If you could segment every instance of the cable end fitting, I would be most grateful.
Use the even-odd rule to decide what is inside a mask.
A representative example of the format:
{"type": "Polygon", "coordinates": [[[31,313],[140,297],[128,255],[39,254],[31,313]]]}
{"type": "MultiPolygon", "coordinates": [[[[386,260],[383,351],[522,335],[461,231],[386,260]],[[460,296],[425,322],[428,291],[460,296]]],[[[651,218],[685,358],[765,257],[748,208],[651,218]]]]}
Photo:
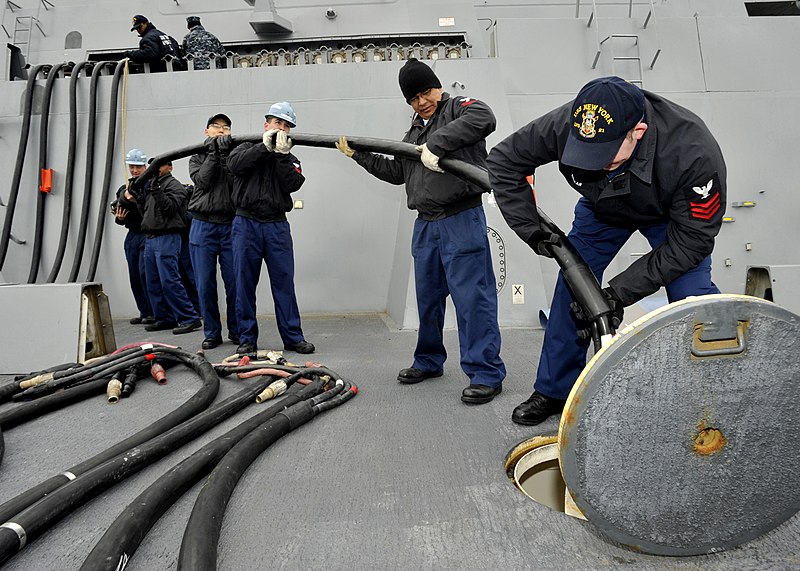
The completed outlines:
{"type": "Polygon", "coordinates": [[[113,404],[118,402],[121,394],[122,387],[122,383],[117,379],[112,379],[107,386],[107,399],[109,403],[113,404]]]}
{"type": "Polygon", "coordinates": [[[275,398],[284,393],[287,389],[287,383],[283,380],[279,380],[272,383],[256,397],[256,402],[260,404],[268,400],[275,398]]]}

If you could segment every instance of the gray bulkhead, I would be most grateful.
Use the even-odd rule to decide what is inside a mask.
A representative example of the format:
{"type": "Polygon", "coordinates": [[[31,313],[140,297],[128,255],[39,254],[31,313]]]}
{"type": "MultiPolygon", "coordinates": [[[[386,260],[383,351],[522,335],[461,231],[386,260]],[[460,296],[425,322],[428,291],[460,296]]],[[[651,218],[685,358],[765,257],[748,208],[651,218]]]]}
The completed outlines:
{"type": "MultiPolygon", "coordinates": [[[[744,3],[732,0],[607,2],[485,0],[480,2],[418,0],[326,2],[276,0],[275,13],[292,24],[292,34],[277,37],[254,32],[270,3],[206,0],[183,3],[166,0],[135,3],[62,1],[17,0],[20,9],[3,8],[3,28],[20,43],[31,64],[94,59],[137,47],[139,37],[129,31],[132,14],[145,13],[158,28],[180,40],[186,32],[185,17],[193,14],[231,50],[257,59],[256,43],[291,52],[297,45],[324,46],[333,51],[362,44],[410,44],[415,37],[463,37],[461,58],[429,60],[449,93],[480,98],[491,105],[498,119],[497,131],[487,140],[490,148],[515,129],[571,98],[586,80],[615,73],[691,108],[707,122],[721,144],[728,167],[728,214],[734,221],[724,224],[715,248],[713,278],[723,292],[743,293],[748,266],[785,266],[789,275],[796,276],[799,202],[791,169],[800,141],[793,114],[800,104],[800,68],[797,53],[800,17],[748,17],[744,3]],[[17,22],[28,15],[37,22],[24,41],[17,22]],[[337,17],[325,17],[329,7],[337,17]]],[[[233,135],[261,133],[264,112],[272,101],[291,100],[298,114],[298,132],[401,139],[412,114],[400,95],[396,75],[402,60],[252,67],[129,76],[124,131],[118,123],[111,193],[124,181],[123,151],[137,146],[152,156],[202,141],[206,117],[223,111],[233,119],[233,135]]],[[[404,189],[380,182],[334,150],[296,147],[307,182],[294,196],[304,207],[289,214],[295,245],[297,297],[303,313],[387,312],[403,328],[417,325],[409,242],[414,214],[406,209],[404,189]]],[[[539,310],[547,308],[558,268],[553,261],[535,256],[509,229],[490,197],[484,200],[498,279],[501,325],[537,325],[539,310]],[[524,304],[512,304],[512,285],[524,284],[524,304]]],[[[51,108],[49,165],[55,171],[53,192],[47,198],[47,216],[40,282],[50,270],[61,223],[68,124],[68,78],[57,79],[51,108]]],[[[12,233],[27,244],[10,244],[2,281],[24,283],[29,268],[35,215],[40,115],[34,116],[12,233]]],[[[7,202],[19,136],[25,81],[8,81],[9,51],[4,50],[0,96],[0,199],[7,202]]],[[[102,282],[116,316],[134,314],[122,246],[125,231],[108,216],[96,281],[102,282]]],[[[565,184],[553,163],[536,173],[536,194],[543,209],[567,232],[577,194],[565,184]]],[[[78,94],[78,149],[71,237],[58,281],[65,282],[73,255],[85,163],[88,79],[80,79],[78,94]]],[[[93,196],[97,198],[103,177],[110,77],[100,79],[93,196]]],[[[626,246],[608,270],[609,278],[649,247],[638,235],[626,246]]],[[[85,277],[98,209],[108,210],[108,204],[94,204],[80,281],[85,277]]],[[[791,309],[798,304],[797,294],[775,283],[774,300],[791,309]]],[[[266,272],[259,287],[259,313],[273,313],[266,272]]],[[[188,184],[187,159],[175,163],[175,177],[188,184]]]]}

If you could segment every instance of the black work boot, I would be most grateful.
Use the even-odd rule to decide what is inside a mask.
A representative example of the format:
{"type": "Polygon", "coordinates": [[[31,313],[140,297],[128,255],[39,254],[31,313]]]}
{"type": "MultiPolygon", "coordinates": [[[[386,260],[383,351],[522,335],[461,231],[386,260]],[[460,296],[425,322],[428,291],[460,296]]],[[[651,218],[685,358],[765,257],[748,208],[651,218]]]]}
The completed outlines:
{"type": "Polygon", "coordinates": [[[512,421],[518,424],[527,425],[538,425],[550,416],[560,413],[562,411],[566,401],[555,399],[534,391],[529,398],[514,409],[512,415],[512,421]]]}
{"type": "Polygon", "coordinates": [[[252,355],[252,356],[256,355],[257,351],[257,345],[254,343],[243,343],[238,346],[237,350],[237,354],[241,356],[248,355],[252,355]]]}
{"type": "Polygon", "coordinates": [[[398,375],[398,381],[405,384],[414,384],[422,381],[428,378],[435,378],[443,376],[443,370],[433,371],[424,371],[418,368],[410,367],[401,370],[398,375]]]}
{"type": "Polygon", "coordinates": [[[298,342],[284,344],[284,350],[296,352],[302,354],[310,354],[315,351],[315,347],[312,343],[302,340],[298,342]]]}

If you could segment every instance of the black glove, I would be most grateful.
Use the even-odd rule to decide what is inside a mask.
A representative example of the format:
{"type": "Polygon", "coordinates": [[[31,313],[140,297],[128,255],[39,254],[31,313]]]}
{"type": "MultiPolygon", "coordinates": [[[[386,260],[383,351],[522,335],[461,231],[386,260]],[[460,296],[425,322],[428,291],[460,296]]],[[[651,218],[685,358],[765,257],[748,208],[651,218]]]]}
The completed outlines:
{"type": "Polygon", "coordinates": [[[152,178],[149,184],[149,192],[152,193],[156,193],[161,191],[161,188],[159,183],[158,178],[152,178]]]}
{"type": "Polygon", "coordinates": [[[527,244],[538,254],[545,257],[552,258],[552,254],[548,245],[556,243],[560,240],[557,234],[541,230],[536,230],[527,241],[527,244]]]}
{"type": "Polygon", "coordinates": [[[233,140],[231,135],[222,135],[215,138],[218,150],[221,155],[227,155],[232,150],[233,144],[233,140]]]}
{"type": "MultiPolygon", "coordinates": [[[[609,321],[614,330],[618,330],[622,322],[624,311],[624,306],[612,287],[607,287],[602,290],[610,307],[612,312],[609,316],[609,321]]],[[[588,320],[583,311],[583,307],[577,302],[570,303],[570,310],[573,315],[576,325],[577,335],[579,339],[590,339],[592,336],[592,322],[588,320]]]]}
{"type": "Polygon", "coordinates": [[[203,143],[207,153],[210,154],[214,154],[218,152],[217,137],[207,137],[203,143]]]}
{"type": "Polygon", "coordinates": [[[623,319],[624,313],[624,306],[621,300],[613,289],[610,286],[603,289],[603,291],[611,308],[612,312],[609,318],[611,325],[615,330],[619,329],[623,319]]]}

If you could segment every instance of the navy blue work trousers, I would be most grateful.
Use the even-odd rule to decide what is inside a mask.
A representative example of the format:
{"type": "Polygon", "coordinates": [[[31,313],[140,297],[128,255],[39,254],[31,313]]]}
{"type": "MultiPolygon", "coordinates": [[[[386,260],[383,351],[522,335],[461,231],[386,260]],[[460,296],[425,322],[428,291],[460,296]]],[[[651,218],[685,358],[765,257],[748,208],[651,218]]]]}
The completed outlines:
{"type": "Polygon", "coordinates": [[[154,313],[154,317],[159,321],[183,325],[198,320],[199,316],[189,299],[181,278],[179,266],[181,250],[181,237],[179,233],[171,233],[146,238],[145,255],[148,294],[154,313]]]}
{"type": "Polygon", "coordinates": [[[275,315],[280,336],[284,345],[304,341],[294,284],[294,269],[293,243],[288,221],[261,222],[242,216],[235,216],[232,225],[233,262],[236,276],[236,287],[237,295],[236,304],[241,344],[257,344],[258,328],[256,308],[256,291],[259,280],[262,260],[266,263],[274,305],[275,315]]]}
{"type": "Polygon", "coordinates": [[[443,330],[447,296],[451,295],[456,311],[462,370],[468,375],[471,384],[481,384],[495,387],[501,384],[506,375],[506,368],[500,356],[501,340],[498,319],[496,285],[487,233],[487,226],[483,206],[478,206],[437,221],[427,221],[417,218],[414,225],[412,245],[417,303],[420,323],[413,367],[427,371],[441,371],[447,356],[443,341],[443,330]]]}
{"type": "Polygon", "coordinates": [[[230,223],[215,223],[195,219],[192,223],[189,236],[190,255],[199,297],[200,307],[204,325],[204,334],[206,338],[222,338],[222,330],[217,291],[217,263],[219,266],[225,290],[227,331],[231,337],[238,337],[239,331],[236,313],[236,295],[230,223]]]}
{"type": "Polygon", "coordinates": [[[198,314],[201,311],[199,296],[195,278],[195,274],[190,253],[189,240],[189,235],[185,233],[181,233],[181,250],[179,260],[179,268],[181,279],[189,299],[198,314]]]}
{"type": "Polygon", "coordinates": [[[139,313],[139,317],[143,318],[152,316],[153,314],[147,292],[145,262],[144,252],[146,239],[144,233],[129,230],[124,241],[124,250],[128,268],[130,286],[139,313]]]}
{"type": "MultiPolygon", "coordinates": [[[[570,305],[574,300],[561,272],[559,272],[546,330],[534,390],[550,397],[565,400],[586,363],[586,355],[591,340],[580,340],[576,335],[577,324],[570,310],[570,305]]],[[[569,239],[597,278],[598,282],[602,283],[603,272],[635,230],[609,225],[599,221],[590,207],[588,200],[581,198],[575,208],[575,215],[569,239]]],[[[720,293],[711,279],[711,259],[709,255],[695,267],[665,286],[669,302],[673,302],[692,296],[720,293]]],[[[637,228],[653,249],[667,240],[667,223],[637,228]]]]}

